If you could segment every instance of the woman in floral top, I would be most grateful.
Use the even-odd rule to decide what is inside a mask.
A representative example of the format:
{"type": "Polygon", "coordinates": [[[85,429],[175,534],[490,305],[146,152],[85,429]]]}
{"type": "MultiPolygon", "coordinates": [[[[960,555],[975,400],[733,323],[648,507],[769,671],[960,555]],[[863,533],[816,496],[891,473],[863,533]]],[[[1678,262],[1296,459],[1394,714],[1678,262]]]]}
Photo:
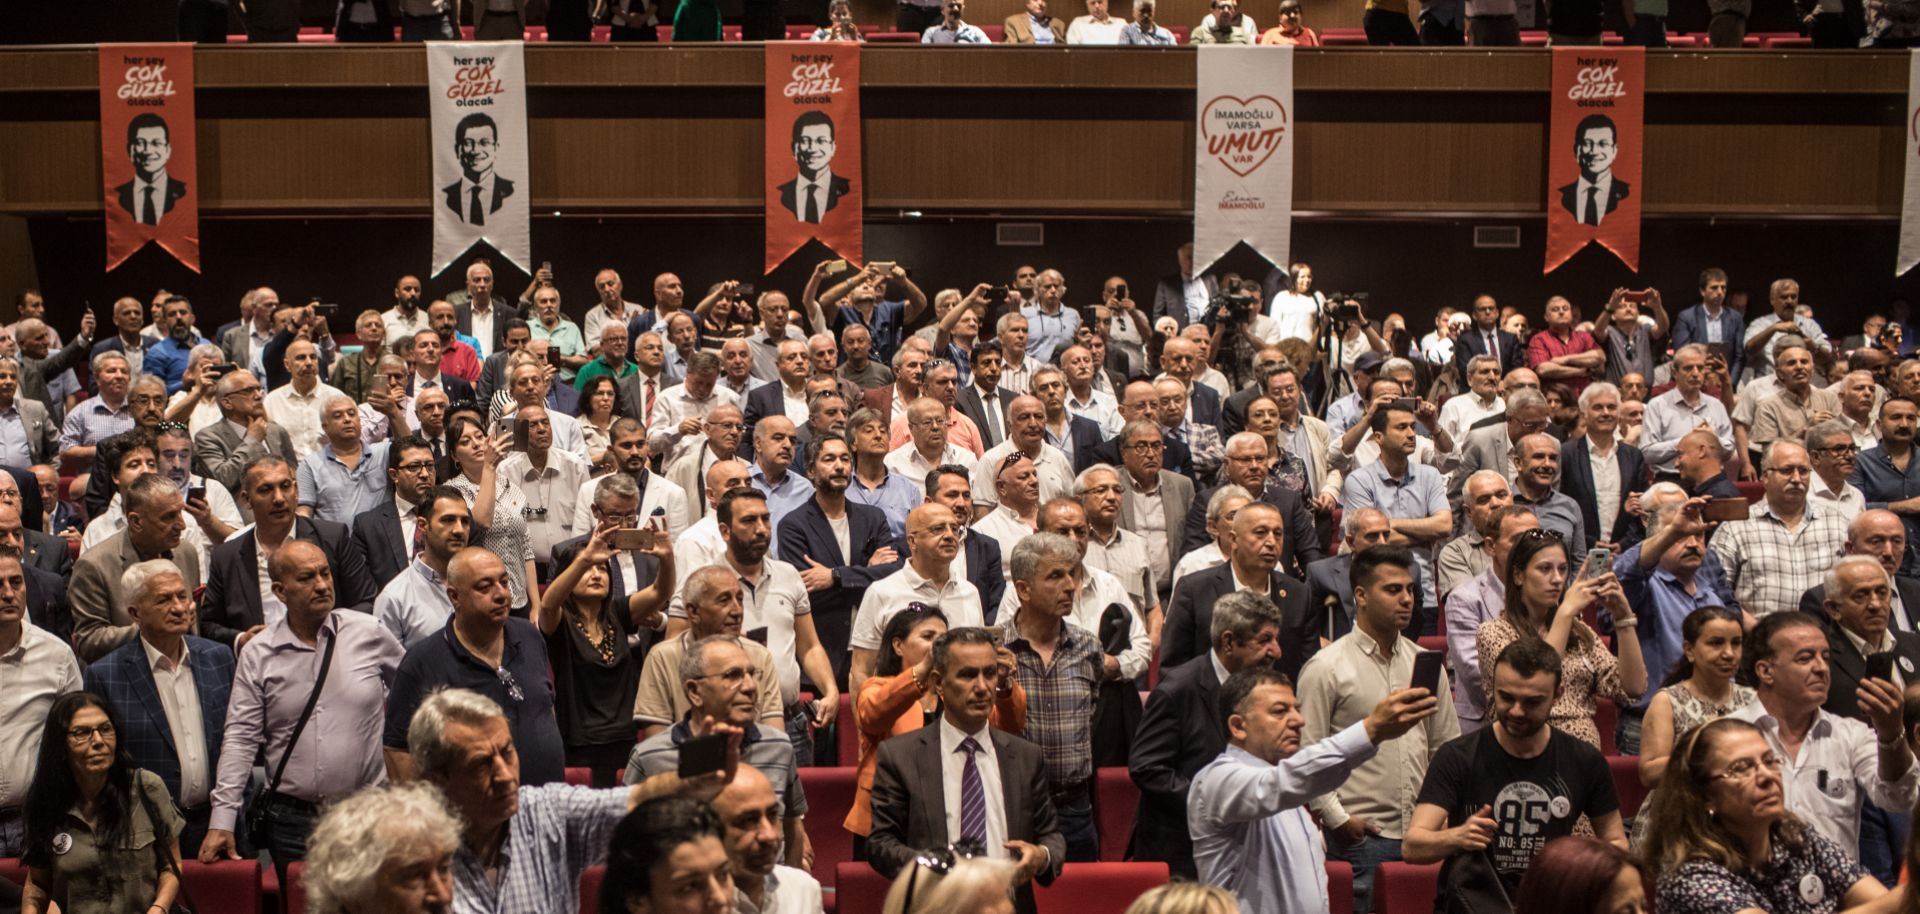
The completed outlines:
{"type": "Polygon", "coordinates": [[[468,545],[477,545],[501,557],[507,571],[513,608],[523,617],[529,612],[532,601],[538,599],[534,561],[525,515],[528,505],[524,493],[511,479],[497,474],[496,469],[508,448],[507,435],[496,441],[489,439],[479,421],[463,414],[452,421],[447,432],[455,473],[445,482],[465,495],[476,527],[485,526],[485,537],[468,545]]]}
{"type": "Polygon", "coordinates": [[[1657,877],[1656,907],[1660,914],[1829,914],[1879,901],[1871,908],[1892,910],[1886,888],[1840,849],[1785,809],[1780,759],[1754,724],[1729,718],[1711,722],[1683,736],[1670,758],[1663,781],[1668,788],[1655,793],[1645,851],[1657,877]]]}
{"type": "Polygon", "coordinates": [[[1478,646],[1484,684],[1491,690],[1494,659],[1510,644],[1527,636],[1543,638],[1562,655],[1564,670],[1560,694],[1553,707],[1549,724],[1598,748],[1601,738],[1594,721],[1598,697],[1605,696],[1622,705],[1631,704],[1646,688],[1647,676],[1635,630],[1636,620],[1617,579],[1608,571],[1596,577],[1569,580],[1580,571],[1569,567],[1568,552],[1557,534],[1543,529],[1523,533],[1509,556],[1504,609],[1500,617],[1479,627],[1478,646]],[[1580,617],[1586,606],[1605,602],[1615,622],[1619,660],[1580,617]]]}
{"type": "MultiPolygon", "coordinates": [[[[1643,721],[1639,770],[1642,783],[1657,790],[1667,766],[1676,739],[1696,727],[1725,716],[1755,699],[1754,690],[1732,681],[1741,663],[1744,628],[1739,612],[1719,607],[1704,607],[1691,612],[1681,623],[1683,656],[1648,705],[1643,721]]],[[[1635,846],[1642,844],[1649,817],[1643,815],[1636,818],[1634,834],[1635,846]]]]}

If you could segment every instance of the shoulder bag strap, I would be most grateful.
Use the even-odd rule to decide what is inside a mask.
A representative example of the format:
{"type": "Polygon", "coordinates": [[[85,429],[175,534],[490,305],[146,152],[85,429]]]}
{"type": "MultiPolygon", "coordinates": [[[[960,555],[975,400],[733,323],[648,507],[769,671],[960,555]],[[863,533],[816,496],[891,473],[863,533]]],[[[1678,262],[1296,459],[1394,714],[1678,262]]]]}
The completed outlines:
{"type": "Polygon", "coordinates": [[[335,633],[322,631],[327,643],[323,649],[321,665],[313,688],[292,733],[286,749],[266,787],[268,794],[276,792],[292,753],[314,710],[326,680],[334,652],[336,637],[335,633]]]}

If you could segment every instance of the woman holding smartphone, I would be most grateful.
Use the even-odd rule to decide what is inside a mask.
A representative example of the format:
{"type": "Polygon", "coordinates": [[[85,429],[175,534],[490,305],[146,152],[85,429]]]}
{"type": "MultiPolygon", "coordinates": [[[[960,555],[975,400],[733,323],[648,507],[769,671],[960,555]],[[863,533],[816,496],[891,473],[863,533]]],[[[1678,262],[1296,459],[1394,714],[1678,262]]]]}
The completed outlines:
{"type": "Polygon", "coordinates": [[[1647,688],[1647,674],[1636,632],[1637,620],[1621,586],[1603,560],[1597,568],[1571,568],[1566,547],[1557,533],[1539,528],[1522,534],[1508,557],[1504,609],[1499,617],[1482,625],[1478,632],[1478,648],[1484,683],[1489,690],[1494,680],[1492,666],[1502,650],[1522,637],[1540,637],[1562,654],[1563,668],[1560,693],[1551,712],[1549,725],[1600,748],[1600,735],[1594,721],[1598,697],[1606,697],[1623,706],[1634,702],[1647,688]],[[1619,650],[1617,659],[1597,633],[1580,618],[1587,607],[1597,603],[1606,605],[1614,622],[1619,650]]]}
{"type": "Polygon", "coordinates": [[[497,474],[497,467],[508,448],[509,435],[497,441],[489,438],[479,420],[463,413],[450,421],[447,432],[454,473],[445,483],[463,492],[477,527],[483,523],[487,533],[475,544],[501,557],[509,579],[512,605],[518,614],[526,615],[531,600],[538,600],[534,559],[526,521],[527,500],[524,493],[512,479],[497,474]]]}

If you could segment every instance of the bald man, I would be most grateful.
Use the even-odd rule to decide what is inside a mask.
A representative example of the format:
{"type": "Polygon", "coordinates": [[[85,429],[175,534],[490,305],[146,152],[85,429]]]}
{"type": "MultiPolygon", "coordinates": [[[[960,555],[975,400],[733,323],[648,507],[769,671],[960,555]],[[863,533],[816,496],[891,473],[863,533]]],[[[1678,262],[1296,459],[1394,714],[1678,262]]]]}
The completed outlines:
{"type": "Polygon", "coordinates": [[[268,420],[284,428],[290,437],[297,460],[302,462],[322,449],[327,441],[321,416],[325,405],[335,398],[345,396],[344,392],[319,380],[319,351],[315,344],[303,339],[296,339],[287,346],[285,363],[291,379],[290,383],[271,390],[265,395],[264,406],[268,420]]]}

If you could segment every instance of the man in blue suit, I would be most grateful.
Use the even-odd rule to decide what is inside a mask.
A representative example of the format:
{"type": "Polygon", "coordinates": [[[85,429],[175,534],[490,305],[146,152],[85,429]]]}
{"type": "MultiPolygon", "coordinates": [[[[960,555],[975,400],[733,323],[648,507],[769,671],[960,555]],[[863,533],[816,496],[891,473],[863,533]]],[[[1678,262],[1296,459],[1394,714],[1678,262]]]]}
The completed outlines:
{"type": "Polygon", "coordinates": [[[875,581],[899,569],[901,559],[894,548],[885,512],[878,508],[848,501],[845,494],[853,474],[853,453],[843,438],[823,437],[810,450],[807,468],[814,495],[779,521],[778,557],[800,570],[821,642],[828,646],[829,659],[843,690],[847,681],[852,620],[862,593],[875,581]]]}
{"type": "Polygon", "coordinates": [[[118,743],[138,767],[157,773],[165,783],[187,822],[179,839],[183,859],[197,857],[211,814],[210,794],[216,778],[234,667],[233,654],[225,645],[188,634],[196,620],[192,596],[177,568],[170,561],[159,559],[132,564],[123,575],[139,637],[94,662],[85,672],[86,689],[113,706],[123,729],[118,743]]]}
{"type": "Polygon", "coordinates": [[[1472,307],[1472,325],[1455,338],[1454,358],[1461,378],[1468,377],[1468,365],[1473,358],[1484,355],[1491,355],[1499,360],[1501,375],[1526,365],[1525,347],[1516,336],[1498,328],[1500,309],[1493,296],[1483,294],[1476,298],[1472,307]]]}
{"type": "Polygon", "coordinates": [[[1644,493],[1650,483],[1649,469],[1639,448],[1617,439],[1621,395],[1613,384],[1595,381],[1579,397],[1586,433],[1562,444],[1560,491],[1576,501],[1582,512],[1587,542],[1623,544],[1638,541],[1644,534],[1639,516],[1624,507],[1631,494],[1644,493]],[[1601,468],[1612,462],[1612,517],[1601,517],[1593,456],[1596,452],[1613,456],[1601,459],[1601,468]]]}
{"type": "Polygon", "coordinates": [[[1716,351],[1724,351],[1730,378],[1740,378],[1745,359],[1743,316],[1725,305],[1728,280],[1725,272],[1718,268],[1709,268],[1701,272],[1699,280],[1701,303],[1685,309],[1674,319],[1671,334],[1671,345],[1674,352],[1691,343],[1701,343],[1716,351]]]}

